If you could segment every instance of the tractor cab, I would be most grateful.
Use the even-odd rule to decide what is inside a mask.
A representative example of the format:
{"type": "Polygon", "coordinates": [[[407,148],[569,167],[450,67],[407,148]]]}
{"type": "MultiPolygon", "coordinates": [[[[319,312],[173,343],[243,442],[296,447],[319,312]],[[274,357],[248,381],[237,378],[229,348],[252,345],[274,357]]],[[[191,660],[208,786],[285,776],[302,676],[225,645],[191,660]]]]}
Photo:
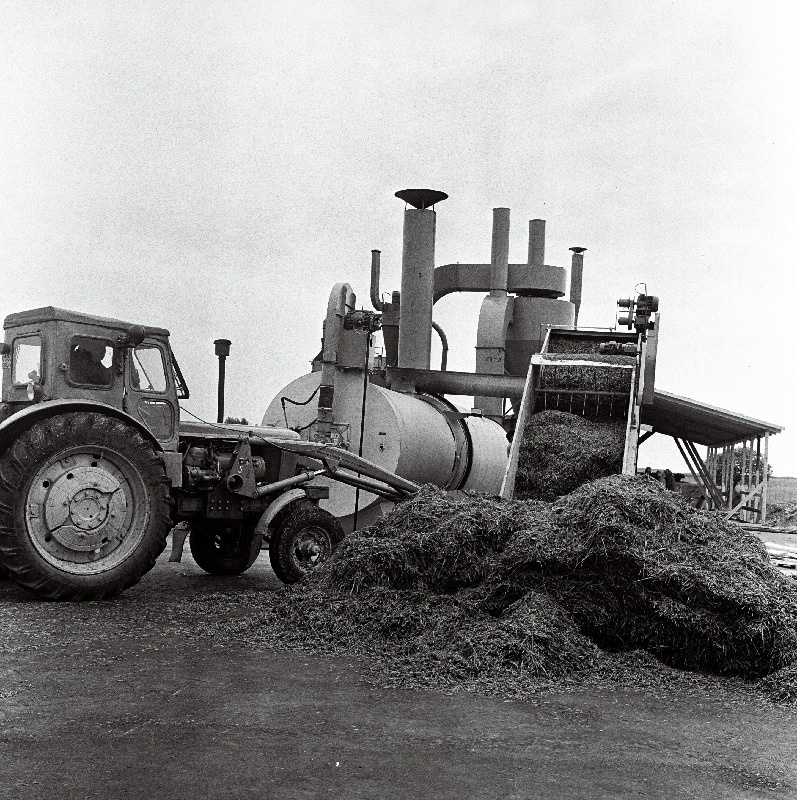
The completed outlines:
{"type": "Polygon", "coordinates": [[[165,451],[177,450],[179,413],[178,399],[188,397],[187,387],[169,345],[169,333],[167,329],[128,324],[121,321],[68,311],[50,306],[10,315],[5,319],[5,341],[1,345],[3,371],[0,422],[36,404],[58,401],[96,403],[125,412],[147,428],[165,451]]]}

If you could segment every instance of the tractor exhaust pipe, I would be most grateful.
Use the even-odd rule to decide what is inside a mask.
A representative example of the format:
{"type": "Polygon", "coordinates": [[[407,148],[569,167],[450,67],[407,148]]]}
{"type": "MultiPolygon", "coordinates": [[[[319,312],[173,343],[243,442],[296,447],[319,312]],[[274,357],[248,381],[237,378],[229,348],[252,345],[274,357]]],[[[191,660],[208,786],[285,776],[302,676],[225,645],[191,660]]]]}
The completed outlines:
{"type": "Polygon", "coordinates": [[[229,356],[231,341],[226,339],[218,339],[214,341],[215,350],[215,354],[218,358],[219,363],[218,368],[218,398],[217,423],[223,423],[224,419],[224,411],[226,360],[227,356],[229,356]]]}

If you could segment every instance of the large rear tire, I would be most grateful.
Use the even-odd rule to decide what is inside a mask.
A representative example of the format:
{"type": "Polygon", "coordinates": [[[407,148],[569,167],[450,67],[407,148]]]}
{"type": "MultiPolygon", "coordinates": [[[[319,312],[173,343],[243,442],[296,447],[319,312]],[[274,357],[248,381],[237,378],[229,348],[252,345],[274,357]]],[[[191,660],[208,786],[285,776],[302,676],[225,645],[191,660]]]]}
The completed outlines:
{"type": "Polygon", "coordinates": [[[169,485],[163,465],[153,446],[130,423],[96,412],[71,412],[38,421],[20,435],[0,456],[0,561],[12,580],[40,597],[53,600],[97,600],[113,596],[139,581],[154,565],[158,555],[163,551],[171,524],[169,512],[169,485]]]}
{"type": "Polygon", "coordinates": [[[335,548],[344,537],[344,532],[337,518],[308,500],[299,500],[290,504],[283,513],[270,541],[269,553],[272,569],[279,579],[285,583],[295,583],[329,558],[335,548]]]}
{"type": "Polygon", "coordinates": [[[208,573],[216,575],[234,575],[241,574],[253,565],[259,554],[263,536],[254,534],[254,524],[246,523],[235,525],[216,525],[204,521],[192,523],[189,544],[192,555],[198,566],[208,573]]]}

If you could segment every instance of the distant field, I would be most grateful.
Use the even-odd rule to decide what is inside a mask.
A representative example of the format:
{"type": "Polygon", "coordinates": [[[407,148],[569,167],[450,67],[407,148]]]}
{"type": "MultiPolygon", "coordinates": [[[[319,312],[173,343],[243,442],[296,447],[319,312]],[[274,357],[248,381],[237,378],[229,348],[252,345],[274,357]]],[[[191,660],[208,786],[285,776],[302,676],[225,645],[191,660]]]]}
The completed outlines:
{"type": "Polygon", "coordinates": [[[768,503],[774,503],[783,505],[790,503],[797,502],[797,478],[793,477],[772,477],[769,479],[768,492],[768,503]]]}

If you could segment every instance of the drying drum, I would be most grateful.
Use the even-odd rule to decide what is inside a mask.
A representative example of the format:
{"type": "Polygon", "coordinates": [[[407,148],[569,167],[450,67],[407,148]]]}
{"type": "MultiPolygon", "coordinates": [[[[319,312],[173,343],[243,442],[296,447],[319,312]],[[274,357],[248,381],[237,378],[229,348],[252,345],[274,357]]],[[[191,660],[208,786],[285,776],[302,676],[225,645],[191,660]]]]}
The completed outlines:
{"type": "MultiPolygon", "coordinates": [[[[449,406],[439,399],[395,392],[373,384],[368,384],[362,454],[364,458],[388,470],[419,484],[430,483],[444,488],[469,490],[494,494],[499,492],[507,461],[507,439],[502,427],[489,419],[474,417],[458,418],[441,410],[449,406]]],[[[263,424],[286,425],[281,398],[304,402],[311,396],[320,383],[320,372],[314,372],[294,380],[272,401],[263,419],[263,424]]],[[[336,389],[334,419],[348,422],[349,450],[358,453],[362,394],[358,397],[336,389]]],[[[345,529],[352,530],[355,495],[354,488],[326,479],[318,479],[330,486],[330,498],[321,502],[321,506],[341,519],[345,529]]],[[[303,427],[313,422],[317,411],[317,398],[304,405],[285,404],[288,427],[303,427]]],[[[360,491],[357,528],[367,524],[380,514],[382,502],[376,495],[360,491]]]]}

